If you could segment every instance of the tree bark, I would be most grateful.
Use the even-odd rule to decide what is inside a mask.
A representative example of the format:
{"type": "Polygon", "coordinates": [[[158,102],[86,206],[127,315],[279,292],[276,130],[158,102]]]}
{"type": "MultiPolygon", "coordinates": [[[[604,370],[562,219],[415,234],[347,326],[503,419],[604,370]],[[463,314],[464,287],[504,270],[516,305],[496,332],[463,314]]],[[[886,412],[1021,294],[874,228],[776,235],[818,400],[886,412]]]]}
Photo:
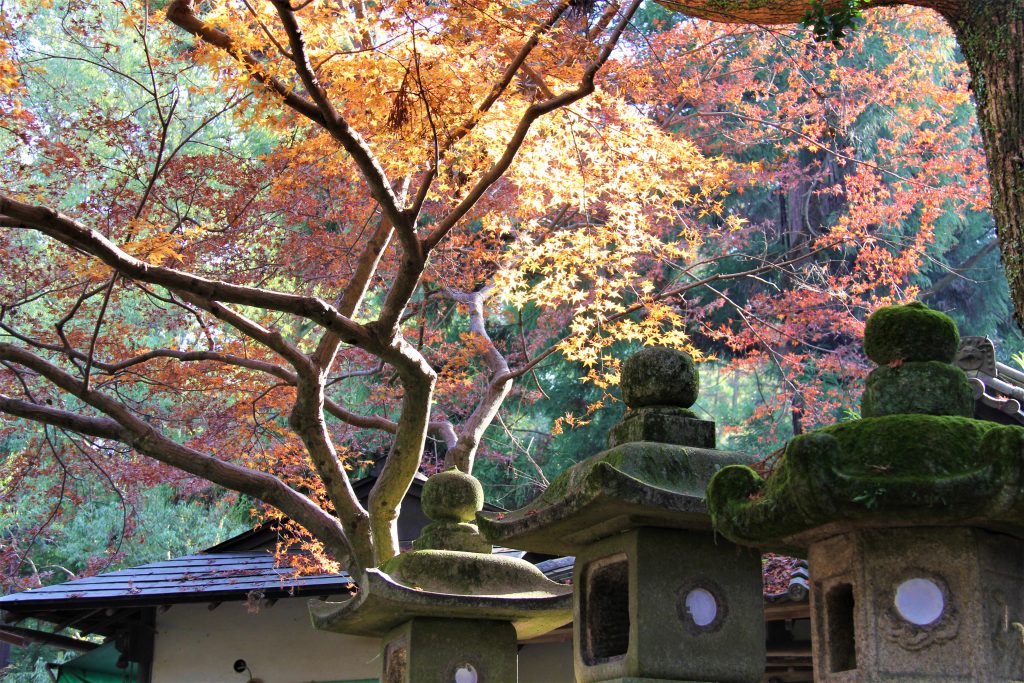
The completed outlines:
{"type": "Polygon", "coordinates": [[[988,161],[992,207],[997,228],[1002,260],[1014,305],[1017,324],[1024,325],[1024,0],[971,0],[956,14],[946,16],[954,30],[972,76],[971,87],[977,103],[979,123],[988,161]]]}

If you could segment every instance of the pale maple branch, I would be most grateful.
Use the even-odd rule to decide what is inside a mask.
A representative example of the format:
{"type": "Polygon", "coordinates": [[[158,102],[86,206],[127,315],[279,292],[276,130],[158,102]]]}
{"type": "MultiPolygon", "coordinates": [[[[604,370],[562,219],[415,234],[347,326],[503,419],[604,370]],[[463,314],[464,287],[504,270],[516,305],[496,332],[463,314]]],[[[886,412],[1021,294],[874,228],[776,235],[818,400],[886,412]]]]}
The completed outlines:
{"type": "MultiPolygon", "coordinates": [[[[553,10],[545,21],[537,26],[506,68],[502,75],[475,109],[449,136],[442,151],[448,151],[459,141],[468,135],[474,129],[481,119],[500,98],[514,79],[516,74],[525,64],[527,59],[544,35],[549,32],[573,4],[571,0],[563,0],[553,10]]],[[[439,169],[439,165],[436,163],[424,174],[410,210],[411,216],[418,216],[439,169]]]]}
{"type": "MultiPolygon", "coordinates": [[[[373,236],[364,246],[357,262],[356,268],[344,289],[335,302],[335,306],[341,315],[354,319],[376,273],[382,258],[394,235],[394,226],[385,213],[381,219],[373,236]]],[[[322,336],[312,356],[316,361],[324,374],[329,373],[337,353],[341,340],[338,334],[328,331],[322,336]]],[[[400,187],[400,201],[404,202],[407,195],[410,180],[409,176],[405,176],[400,187]]]]}
{"type": "Polygon", "coordinates": [[[53,385],[103,414],[104,418],[90,417],[0,395],[0,410],[8,414],[68,429],[91,436],[125,443],[144,455],[230,489],[251,495],[282,511],[317,535],[340,561],[362,559],[353,556],[352,549],[339,522],[305,496],[291,488],[278,478],[270,474],[224,461],[173,441],[110,397],[93,389],[87,389],[81,381],[38,356],[9,344],[0,342],[0,358],[30,369],[44,377],[53,385]]]}
{"type": "Polygon", "coordinates": [[[460,427],[456,447],[446,453],[446,465],[455,466],[465,472],[472,472],[474,459],[485,432],[496,416],[501,405],[511,390],[514,380],[510,373],[507,361],[494,344],[486,329],[484,309],[484,303],[493,290],[490,286],[472,293],[460,292],[449,288],[445,290],[446,297],[469,307],[470,331],[484,342],[483,360],[490,373],[487,387],[472,413],[460,427]]]}
{"type": "Polygon", "coordinates": [[[296,397],[288,422],[290,428],[303,442],[325,490],[340,518],[353,548],[361,563],[369,562],[373,555],[366,511],[360,503],[352,487],[327,426],[324,415],[324,378],[313,360],[292,343],[284,339],[279,332],[268,330],[254,321],[222,304],[183,293],[186,301],[207,311],[232,326],[243,334],[274,351],[290,362],[295,369],[291,382],[296,388],[296,397]]]}
{"type": "Polygon", "coordinates": [[[191,294],[210,301],[221,301],[289,313],[308,319],[336,332],[348,343],[359,346],[366,344],[371,352],[379,345],[363,326],[338,313],[336,309],[317,297],[303,296],[209,279],[190,273],[147,263],[129,254],[101,234],[52,209],[26,204],[0,194],[0,227],[35,230],[99,260],[128,278],[165,287],[173,291],[191,294]]]}
{"type": "Polygon", "coordinates": [[[104,317],[117,280],[116,272],[110,279],[104,290],[100,310],[97,317],[91,337],[88,352],[85,361],[84,367],[82,371],[84,384],[87,390],[89,386],[90,370],[92,366],[97,342],[104,317]]]}
{"type": "Polygon", "coordinates": [[[414,223],[403,209],[400,199],[395,193],[381,165],[361,135],[338,113],[314,72],[309,60],[304,36],[288,0],[270,0],[277,10],[290,45],[296,72],[321,115],[320,122],[323,128],[339,141],[357,165],[372,195],[396,229],[406,251],[411,254],[419,253],[420,245],[415,233],[414,223]]]}
{"type": "Polygon", "coordinates": [[[643,0],[632,0],[596,57],[585,68],[579,84],[576,88],[528,107],[499,159],[487,170],[463,198],[461,202],[439,221],[435,228],[423,241],[428,251],[438,244],[475,205],[487,190],[504,175],[522,146],[534,122],[547,113],[571,105],[594,92],[596,75],[610,57],[619,39],[643,0]]]}

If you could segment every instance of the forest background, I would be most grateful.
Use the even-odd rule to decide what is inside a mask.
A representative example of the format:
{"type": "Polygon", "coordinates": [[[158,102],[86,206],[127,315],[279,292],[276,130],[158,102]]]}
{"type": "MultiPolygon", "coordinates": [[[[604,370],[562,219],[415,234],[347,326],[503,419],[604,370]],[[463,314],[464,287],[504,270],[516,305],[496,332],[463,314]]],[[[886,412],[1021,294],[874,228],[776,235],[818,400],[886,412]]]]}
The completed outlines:
{"type": "MultiPolygon", "coordinates": [[[[1005,361],[1024,350],[999,260],[979,134],[964,67],[951,34],[935,14],[911,9],[873,11],[839,46],[816,42],[808,29],[711,25],[644,3],[600,74],[596,93],[543,121],[465,230],[446,245],[403,322],[439,372],[433,419],[459,425],[491,387],[490,350],[529,368],[507,392],[477,447],[475,471],[495,503],[513,508],[534,496],[563,468],[602,449],[607,429],[622,413],[614,391],[617,362],[644,343],[671,343],[703,355],[700,413],[718,423],[721,447],[770,454],[795,433],[856,414],[856,384],[868,369],[859,347],[864,319],[878,304],[917,299],[954,316],[964,333],[991,336],[1005,361]],[[640,223],[645,231],[609,239],[606,230],[640,223]]],[[[211,58],[180,61],[182,32],[164,20],[159,2],[143,13],[128,5],[50,2],[32,5],[0,4],[0,174],[5,189],[108,222],[143,195],[176,221],[166,233],[130,220],[133,252],[156,263],[187,262],[196,243],[219,248],[217,268],[242,277],[258,262],[265,280],[331,281],[374,217],[318,159],[323,142],[302,133],[261,97],[262,85],[246,84],[209,104],[224,65],[211,58]]],[[[186,553],[214,543],[277,513],[172,468],[53,429],[5,418],[0,429],[0,562],[4,592],[186,553]]],[[[126,402],[152,406],[151,419],[203,424],[202,438],[253,466],[291,462],[288,475],[301,484],[308,468],[287,438],[281,387],[257,389],[239,375],[175,377],[172,366],[123,386],[126,402]],[[206,391],[201,410],[181,397],[206,391]]],[[[347,424],[336,436],[347,466],[356,477],[389,452],[391,431],[373,428],[395,415],[394,371],[353,349],[335,383],[366,424],[347,424]]],[[[77,330],[102,350],[134,323],[136,348],[185,347],[203,326],[154,326],[138,301],[173,308],[156,290],[105,293],[110,273],[85,269],[72,274],[91,291],[82,307],[110,308],[106,325],[77,330]]],[[[41,286],[33,269],[52,247],[19,235],[0,245],[0,341],[13,341],[56,308],[48,306],[66,271],[41,286]]],[[[401,81],[367,96],[367,114],[401,141],[429,122],[430,100],[416,52],[401,81]]],[[[443,178],[452,193],[467,183],[493,150],[463,149],[465,167],[443,178]]],[[[427,440],[424,470],[441,467],[451,443],[440,426],[427,440]]],[[[526,71],[513,85],[524,102],[548,95],[550,84],[526,71]]],[[[4,360],[0,376],[5,392],[27,390],[23,373],[4,360]]],[[[25,681],[49,655],[29,648],[15,662],[25,681]]],[[[579,34],[601,27],[603,4],[577,20],[579,34]]],[[[384,306],[370,291],[366,306],[384,306]]],[[[423,61],[431,56],[425,27],[423,61]]]]}

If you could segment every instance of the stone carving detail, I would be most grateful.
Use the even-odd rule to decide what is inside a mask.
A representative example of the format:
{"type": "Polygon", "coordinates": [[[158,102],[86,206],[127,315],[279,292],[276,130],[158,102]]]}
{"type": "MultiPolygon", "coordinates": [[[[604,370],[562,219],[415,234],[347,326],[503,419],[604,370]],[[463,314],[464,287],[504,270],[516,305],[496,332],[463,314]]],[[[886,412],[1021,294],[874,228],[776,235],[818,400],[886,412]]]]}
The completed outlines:
{"type": "Polygon", "coordinates": [[[982,373],[993,377],[997,375],[996,358],[994,344],[991,340],[985,337],[963,337],[955,362],[960,368],[969,373],[982,373]]]}
{"type": "Polygon", "coordinates": [[[911,623],[900,614],[895,603],[896,588],[903,581],[896,581],[891,589],[878,592],[876,604],[886,606],[882,611],[879,626],[882,634],[889,640],[909,651],[920,651],[953,640],[958,634],[961,621],[960,616],[952,600],[946,583],[942,578],[928,572],[913,570],[906,573],[906,578],[927,578],[941,588],[944,604],[941,615],[936,621],[923,625],[911,623]]]}
{"type": "Polygon", "coordinates": [[[1012,620],[1008,598],[1002,591],[997,589],[990,592],[987,607],[988,613],[996,617],[993,621],[996,626],[992,639],[995,646],[995,653],[1001,664],[1004,671],[1011,671],[1015,672],[1024,671],[1024,624],[1012,620]]]}

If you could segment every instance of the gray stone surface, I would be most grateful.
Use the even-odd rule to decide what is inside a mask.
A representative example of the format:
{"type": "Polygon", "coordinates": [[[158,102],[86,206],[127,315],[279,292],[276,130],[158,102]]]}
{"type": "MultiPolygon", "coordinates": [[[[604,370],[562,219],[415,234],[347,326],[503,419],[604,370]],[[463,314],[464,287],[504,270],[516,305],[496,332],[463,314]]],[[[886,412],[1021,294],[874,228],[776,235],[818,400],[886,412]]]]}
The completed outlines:
{"type": "Polygon", "coordinates": [[[668,407],[644,407],[628,410],[621,422],[611,428],[609,434],[608,443],[610,448],[626,443],[635,442],[654,442],[703,448],[714,448],[716,443],[716,427],[714,422],[698,419],[690,410],[668,407]]]}
{"type": "Polygon", "coordinates": [[[812,611],[815,626],[814,655],[817,682],[828,683],[899,681],[927,681],[931,683],[1018,681],[1024,679],[1024,596],[1020,589],[1024,576],[1024,541],[974,528],[923,528],[858,530],[812,545],[809,558],[813,578],[812,611]],[[930,582],[942,594],[943,607],[939,613],[933,601],[905,598],[904,607],[916,607],[924,616],[920,622],[939,614],[933,621],[917,626],[902,615],[895,599],[900,585],[913,580],[930,582]]]}
{"type": "Polygon", "coordinates": [[[392,631],[386,636],[383,650],[381,683],[454,683],[460,669],[476,673],[478,683],[518,683],[516,632],[507,622],[470,619],[455,620],[426,618],[416,618],[408,621],[392,631]]]}
{"type": "Polygon", "coordinates": [[[576,676],[579,683],[639,681],[727,681],[735,683],[760,682],[764,671],[765,643],[760,554],[716,539],[706,533],[641,527],[591,545],[577,556],[574,574],[576,624],[574,642],[576,676]],[[698,594],[705,599],[691,604],[698,616],[689,611],[686,598],[698,594]],[[706,610],[709,595],[715,602],[714,616],[706,610]]]}

